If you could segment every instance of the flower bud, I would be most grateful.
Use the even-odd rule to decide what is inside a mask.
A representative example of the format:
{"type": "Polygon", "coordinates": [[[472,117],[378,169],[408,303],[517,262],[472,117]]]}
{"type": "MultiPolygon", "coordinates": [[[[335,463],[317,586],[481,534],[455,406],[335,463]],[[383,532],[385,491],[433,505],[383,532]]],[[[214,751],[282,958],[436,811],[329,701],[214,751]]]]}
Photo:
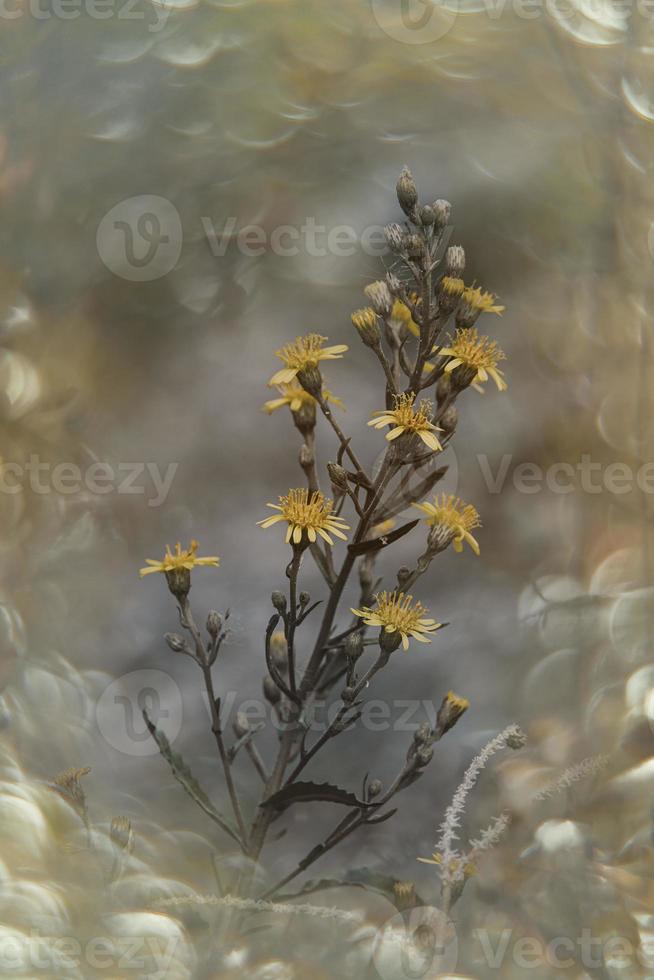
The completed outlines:
{"type": "Polygon", "coordinates": [[[436,214],[434,210],[430,205],[425,205],[420,210],[420,219],[423,226],[429,226],[435,223],[436,219],[436,214]]]}
{"type": "Polygon", "coordinates": [[[169,647],[174,652],[184,652],[188,649],[185,640],[181,635],[173,633],[166,633],[164,636],[165,641],[169,647]]]}
{"type": "Polygon", "coordinates": [[[133,852],[134,842],[134,836],[130,820],[123,816],[112,818],[110,826],[110,839],[114,845],[129,853],[133,852]]]}
{"type": "Polygon", "coordinates": [[[417,904],[416,892],[414,883],[409,881],[395,881],[393,886],[394,900],[396,907],[399,912],[415,908],[417,904]]]}
{"type": "Polygon", "coordinates": [[[440,706],[437,717],[437,726],[442,736],[444,734],[454,726],[469,707],[469,702],[466,698],[460,697],[450,690],[443,700],[440,706]]]}
{"type": "Polygon", "coordinates": [[[354,687],[348,686],[341,693],[341,697],[342,701],[346,704],[350,704],[355,700],[356,696],[356,691],[354,687]]]}
{"type": "Polygon", "coordinates": [[[373,349],[379,346],[381,338],[380,331],[377,320],[377,315],[374,309],[368,307],[355,311],[351,316],[352,322],[364,344],[373,349]]]}
{"type": "Polygon", "coordinates": [[[364,292],[372,307],[376,313],[383,317],[387,317],[390,313],[393,305],[393,298],[386,282],[380,280],[369,284],[365,287],[364,292]]]}
{"type": "Polygon", "coordinates": [[[397,575],[398,585],[401,591],[403,590],[406,583],[411,574],[411,571],[408,566],[401,566],[398,570],[397,575]]]}
{"type": "Polygon", "coordinates": [[[238,737],[242,737],[250,731],[250,725],[247,716],[243,711],[238,711],[234,719],[232,725],[234,733],[238,737]]]}
{"type": "Polygon", "coordinates": [[[334,494],[342,494],[347,492],[348,486],[347,474],[345,469],[341,466],[333,462],[327,462],[327,469],[330,480],[334,494]]]}
{"type": "Polygon", "coordinates": [[[443,313],[450,313],[457,309],[460,303],[465,287],[463,279],[457,277],[447,276],[443,276],[440,281],[437,287],[437,291],[439,310],[443,313]]]}
{"type": "Polygon", "coordinates": [[[446,435],[453,433],[458,422],[458,412],[455,406],[451,405],[446,410],[441,417],[439,424],[446,435]]]}
{"type": "Polygon", "coordinates": [[[280,690],[270,676],[266,676],[263,680],[263,693],[266,700],[273,705],[279,703],[281,696],[280,690]]]}
{"type": "Polygon", "coordinates": [[[287,668],[288,660],[288,645],[283,631],[276,631],[271,638],[270,652],[272,661],[279,671],[283,671],[287,668]]]}
{"type": "Polygon", "coordinates": [[[311,598],[310,594],[306,591],[301,591],[299,594],[299,604],[301,608],[306,607],[309,603],[311,598]]]}
{"type": "Polygon", "coordinates": [[[422,257],[424,249],[423,241],[419,235],[407,235],[405,239],[406,250],[409,258],[418,259],[422,257]]]}
{"type": "Polygon", "coordinates": [[[418,195],[415,182],[409,169],[405,166],[401,172],[396,185],[396,191],[399,203],[403,211],[410,217],[413,215],[418,201],[418,195]]]}
{"type": "Polygon", "coordinates": [[[452,207],[449,201],[441,199],[434,201],[431,206],[434,212],[436,226],[441,228],[447,225],[450,219],[452,207]]]}
{"type": "Polygon", "coordinates": [[[380,795],[382,791],[383,787],[382,783],[379,779],[375,779],[370,782],[368,786],[367,791],[368,800],[374,799],[380,795]]]}
{"type": "Polygon", "coordinates": [[[363,651],[363,636],[361,632],[351,633],[346,639],[344,646],[344,651],[347,658],[351,661],[356,661],[361,655],[363,651]]]}
{"type": "Polygon", "coordinates": [[[414,742],[417,744],[426,744],[430,742],[432,735],[431,725],[427,722],[424,722],[419,725],[414,734],[414,742]]]}
{"type": "Polygon", "coordinates": [[[466,261],[464,247],[457,245],[448,247],[446,254],[446,259],[445,263],[446,271],[448,276],[460,278],[465,270],[465,263],[466,261]]]}
{"type": "Polygon", "coordinates": [[[222,618],[218,612],[212,609],[208,614],[206,624],[206,628],[208,633],[212,639],[216,639],[216,638],[220,632],[222,625],[222,618]]]}
{"type": "Polygon", "coordinates": [[[384,231],[387,244],[391,250],[396,253],[403,253],[405,250],[405,233],[399,224],[395,223],[391,223],[385,227],[384,231]]]}
{"type": "Polygon", "coordinates": [[[439,379],[436,388],[436,399],[439,406],[445,402],[451,393],[452,387],[449,373],[443,373],[439,379]]]}
{"type": "Polygon", "coordinates": [[[281,615],[285,614],[287,607],[287,600],[285,595],[280,591],[276,590],[271,593],[271,601],[273,606],[281,615]]]}
{"type": "Polygon", "coordinates": [[[463,329],[468,329],[474,326],[478,319],[481,313],[481,309],[463,299],[458,305],[456,309],[455,322],[457,327],[463,329]]]}

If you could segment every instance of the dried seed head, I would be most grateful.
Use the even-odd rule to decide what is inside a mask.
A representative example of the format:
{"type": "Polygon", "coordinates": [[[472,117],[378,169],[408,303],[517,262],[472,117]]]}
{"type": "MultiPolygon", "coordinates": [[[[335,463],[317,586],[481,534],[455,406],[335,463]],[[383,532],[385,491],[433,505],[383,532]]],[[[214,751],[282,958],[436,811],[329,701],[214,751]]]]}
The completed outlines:
{"type": "Polygon", "coordinates": [[[266,676],[263,680],[263,693],[266,700],[273,705],[279,703],[281,696],[280,690],[270,676],[266,676]]]}
{"type": "Polygon", "coordinates": [[[448,224],[451,214],[452,206],[447,200],[437,199],[431,206],[434,212],[436,225],[441,228],[448,224]]]}
{"type": "Polygon", "coordinates": [[[507,747],[516,750],[523,748],[527,741],[527,735],[517,726],[515,726],[515,730],[508,735],[506,742],[507,747]]]}
{"type": "Polygon", "coordinates": [[[207,617],[206,628],[208,633],[212,639],[216,639],[221,630],[223,621],[221,615],[215,610],[210,610],[207,617]]]}
{"type": "MultiPolygon", "coordinates": [[[[287,607],[287,600],[285,595],[280,591],[276,590],[271,593],[271,601],[273,606],[281,615],[285,614],[287,607]]],[[[274,634],[272,639],[274,639],[277,634],[274,634]]]]}
{"type": "Polygon", "coordinates": [[[383,787],[382,782],[378,779],[374,779],[369,783],[367,791],[367,795],[369,800],[375,799],[377,797],[381,794],[383,787]]]}
{"type": "Polygon", "coordinates": [[[396,223],[391,223],[385,227],[384,231],[387,244],[392,251],[399,254],[404,253],[406,249],[406,236],[400,225],[396,223]]]}
{"type": "Polygon", "coordinates": [[[389,316],[393,303],[393,298],[389,290],[387,283],[382,280],[378,280],[369,284],[365,287],[364,292],[372,307],[376,313],[383,317],[389,316]]]}
{"type": "Polygon", "coordinates": [[[413,215],[418,201],[418,195],[415,182],[409,169],[405,165],[401,172],[396,185],[396,191],[399,203],[403,211],[410,217],[413,215]]]}
{"type": "Polygon", "coordinates": [[[379,346],[381,339],[381,335],[377,320],[377,315],[374,309],[369,307],[355,311],[351,316],[351,320],[363,343],[367,346],[374,349],[379,346]]]}
{"type": "Polygon", "coordinates": [[[185,640],[181,635],[174,633],[166,633],[164,636],[165,641],[171,650],[177,653],[187,651],[187,646],[185,640]]]}
{"type": "Polygon", "coordinates": [[[446,271],[448,276],[460,278],[465,270],[465,252],[463,246],[455,245],[448,248],[446,252],[446,271]]]}
{"type": "Polygon", "coordinates": [[[327,462],[327,468],[333,491],[335,495],[347,492],[348,486],[347,474],[345,469],[337,463],[331,462],[327,462]]]}
{"type": "Polygon", "coordinates": [[[130,821],[127,817],[121,816],[112,818],[110,826],[110,838],[113,844],[129,854],[133,853],[134,837],[130,821]]]}
{"type": "Polygon", "coordinates": [[[439,709],[437,717],[437,723],[440,733],[444,734],[452,728],[469,708],[469,702],[466,698],[460,697],[450,690],[443,700],[439,709]]]}

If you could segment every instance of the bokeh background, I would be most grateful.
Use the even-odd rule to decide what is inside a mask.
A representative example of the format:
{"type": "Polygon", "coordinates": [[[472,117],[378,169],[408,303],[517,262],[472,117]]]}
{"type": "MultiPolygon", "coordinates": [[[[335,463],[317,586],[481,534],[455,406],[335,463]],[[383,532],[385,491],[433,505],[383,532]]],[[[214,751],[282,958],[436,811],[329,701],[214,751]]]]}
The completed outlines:
{"type": "MultiPolygon", "coordinates": [[[[285,585],[282,537],[256,528],[267,502],[298,482],[298,438],[287,413],[261,414],[277,346],[312,329],[352,349],[327,370],[328,384],[348,405],[342,422],[369,463],[381,449],[364,423],[381,404],[382,382],[348,322],[365,286],[392,264],[361,243],[364,233],[399,217],[393,188],[401,166],[410,165],[424,199],[453,202],[453,237],[467,251],[467,277],[499,294],[508,311],[488,327],[507,353],[508,393],[466,394],[447,487],[475,503],[482,515],[481,558],[444,553],[416,590],[435,615],[451,624],[432,646],[413,650],[375,688],[380,699],[441,699],[450,687],[471,700],[471,710],[441,745],[426,777],[402,796],[396,819],[350,842],[316,867],[319,876],[363,866],[415,882],[437,904],[437,876],[414,859],[431,851],[440,817],[471,755],[504,724],[517,720],[529,735],[528,746],[487,773],[466,818],[471,834],[505,806],[515,814],[506,842],[486,860],[457,908],[458,976],[493,976],[473,929],[548,939],[589,928],[602,937],[621,936],[642,950],[651,925],[652,619],[651,482],[608,490],[601,480],[615,462],[634,475],[652,459],[651,394],[653,30],[647,5],[600,2],[414,4],[391,0],[193,0],[155,4],[58,6],[18,0],[0,12],[0,452],[5,463],[44,462],[45,492],[30,485],[0,493],[2,565],[2,854],[0,902],[4,941],[19,939],[21,962],[2,959],[6,975],[95,977],[93,964],[34,966],[22,936],[160,936],[174,940],[175,954],[161,976],[290,978],[370,975],[374,928],[395,913],[389,902],[343,888],[326,901],[363,910],[357,929],[306,919],[274,920],[262,939],[226,933],[215,910],[157,911],[160,897],[216,893],[211,857],[229,870],[238,861],[174,780],[144,735],[137,709],[155,692],[179,749],[216,800],[223,794],[194,664],[173,656],[160,637],[177,622],[162,579],[138,580],[139,565],[178,539],[199,538],[204,553],[221,555],[222,569],[197,573],[192,595],[197,613],[230,607],[234,633],[221,658],[219,687],[238,701],[259,697],[270,592],[285,585]],[[47,476],[62,461],[86,469],[104,461],[124,480],[130,463],[175,470],[169,492],[160,501],[147,470],[121,491],[54,490],[47,476]],[[546,483],[532,494],[515,487],[517,465],[578,464],[585,455],[600,465],[592,493],[576,477],[570,493],[546,483]],[[602,753],[609,758],[601,774],[537,805],[532,796],[576,761],[602,753]],[[136,844],[129,869],[110,885],[109,820],[118,814],[131,819],[136,844]],[[73,807],[51,789],[53,777],[70,766],[91,766],[84,780],[92,838],[73,807]],[[316,250],[302,230],[290,255],[272,244],[276,228],[320,225],[316,250]],[[235,233],[253,223],[264,231],[257,256],[222,235],[230,223],[235,233]],[[170,232],[162,266],[128,262],[128,237],[139,257],[170,232]],[[347,255],[326,244],[326,234],[342,225],[355,232],[347,255]],[[507,471],[500,492],[490,492],[486,474],[507,471]],[[114,234],[108,213],[128,228],[114,234]],[[138,224],[146,211],[161,222],[138,224]]],[[[359,731],[335,742],[311,774],[354,788],[365,771],[388,780],[403,757],[411,733],[359,731]]],[[[319,806],[284,818],[291,831],[267,855],[262,872],[275,878],[335,820],[319,806]]],[[[596,968],[537,966],[530,976],[647,976],[642,962],[618,974],[610,956],[596,968]]],[[[256,777],[243,759],[240,779],[249,805],[255,805],[256,777]]],[[[120,968],[112,959],[113,976],[155,976],[152,966],[120,968]]],[[[385,572],[418,553],[406,538],[385,572]]],[[[526,968],[508,956],[500,975],[521,976],[526,968]]],[[[336,450],[323,430],[322,462],[336,450]]]]}

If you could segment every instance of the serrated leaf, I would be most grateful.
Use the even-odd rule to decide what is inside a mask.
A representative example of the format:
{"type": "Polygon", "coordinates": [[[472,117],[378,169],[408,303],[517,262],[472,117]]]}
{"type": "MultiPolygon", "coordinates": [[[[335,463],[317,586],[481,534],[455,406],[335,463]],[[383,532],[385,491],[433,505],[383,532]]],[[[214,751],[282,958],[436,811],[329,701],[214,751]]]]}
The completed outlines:
{"type": "Polygon", "coordinates": [[[377,538],[350,545],[348,549],[350,553],[357,556],[381,549],[396,541],[407,534],[419,523],[420,519],[416,519],[405,524],[399,528],[377,538]]]}
{"type": "Polygon", "coordinates": [[[327,783],[318,784],[311,782],[295,782],[272,795],[259,806],[282,810],[295,803],[321,801],[334,803],[352,807],[364,808],[371,805],[360,800],[352,793],[334,785],[327,783]]]}
{"type": "Polygon", "coordinates": [[[173,750],[165,734],[156,727],[150,719],[146,710],[143,710],[142,714],[149,732],[156,743],[162,756],[168,764],[174,777],[180,784],[186,792],[205,813],[236,841],[241,844],[237,830],[225,816],[216,809],[186,763],[181,755],[173,750]]]}

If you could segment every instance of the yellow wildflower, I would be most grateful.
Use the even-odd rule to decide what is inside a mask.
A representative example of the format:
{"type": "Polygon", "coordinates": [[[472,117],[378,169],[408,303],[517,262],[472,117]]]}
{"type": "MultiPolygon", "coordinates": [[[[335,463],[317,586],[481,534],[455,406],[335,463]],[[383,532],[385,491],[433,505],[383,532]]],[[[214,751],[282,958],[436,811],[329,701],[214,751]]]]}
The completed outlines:
{"type": "Polygon", "coordinates": [[[474,529],[481,526],[479,515],[475,507],[470,504],[466,504],[453,494],[443,494],[435,497],[433,503],[427,501],[411,505],[426,515],[427,523],[430,527],[442,528],[448,537],[448,542],[453,539],[455,551],[459,552],[463,551],[463,541],[467,542],[475,553],[479,556],[480,550],[478,543],[470,532],[474,529]]]}
{"type": "Polygon", "coordinates": [[[495,341],[491,341],[487,336],[479,336],[475,328],[462,329],[458,328],[454,338],[450,338],[450,346],[439,349],[434,349],[439,355],[451,358],[445,366],[445,372],[450,373],[460,366],[477,370],[473,382],[486,382],[490,376],[500,391],[507,390],[507,385],[496,365],[506,357],[495,341]]]}
{"type": "Polygon", "coordinates": [[[197,566],[209,566],[218,567],[220,559],[216,556],[210,557],[197,557],[196,553],[199,546],[197,540],[192,540],[188,549],[182,550],[180,542],[176,544],[174,554],[166,545],[166,553],[161,561],[146,558],[147,567],[140,569],[140,577],[153,573],[166,573],[178,571],[183,569],[189,571],[197,566]]]}
{"type": "Polygon", "coordinates": [[[483,312],[495,313],[501,315],[507,307],[495,304],[496,296],[490,292],[484,291],[479,287],[466,287],[462,294],[463,303],[466,303],[474,309],[483,312]]]}
{"type": "MultiPolygon", "coordinates": [[[[277,385],[281,397],[267,401],[261,408],[269,414],[282,407],[288,406],[292,412],[299,412],[304,406],[311,406],[316,404],[316,399],[294,380],[287,384],[277,385]]],[[[343,402],[327,389],[323,389],[324,400],[344,409],[343,402]]]]}
{"type": "Polygon", "coordinates": [[[294,342],[286,345],[275,353],[284,363],[285,367],[276,372],[269,382],[270,386],[290,383],[295,378],[299,371],[317,367],[320,361],[340,358],[344,352],[348,350],[347,345],[335,345],[328,347],[323,346],[327,338],[317,334],[313,333],[305,336],[298,336],[294,342]]]}
{"type": "Polygon", "coordinates": [[[413,596],[395,591],[391,593],[385,591],[375,596],[376,604],[375,608],[351,609],[352,613],[363,619],[366,625],[380,628],[387,633],[399,632],[404,650],[409,648],[409,636],[423,643],[431,643],[431,638],[425,634],[436,632],[442,625],[431,618],[424,618],[427,610],[419,601],[413,602],[413,596]]]}
{"type": "Polygon", "coordinates": [[[388,425],[394,426],[386,435],[386,440],[391,441],[406,433],[418,435],[423,442],[431,449],[435,451],[441,451],[442,447],[434,432],[442,431],[431,422],[426,407],[422,405],[414,408],[414,396],[407,394],[395,395],[395,409],[375,412],[372,420],[367,424],[377,429],[381,429],[388,425]]]}
{"type": "Polygon", "coordinates": [[[332,515],[333,500],[326,500],[321,491],[315,491],[309,496],[308,488],[290,489],[288,495],[279,497],[280,504],[267,503],[267,506],[281,512],[256,523],[263,528],[267,528],[280,521],[286,521],[288,525],[286,537],[286,543],[300,544],[305,532],[309,542],[314,543],[319,535],[331,545],[334,543],[330,535],[346,540],[343,530],[348,530],[349,526],[339,517],[332,515]]]}

